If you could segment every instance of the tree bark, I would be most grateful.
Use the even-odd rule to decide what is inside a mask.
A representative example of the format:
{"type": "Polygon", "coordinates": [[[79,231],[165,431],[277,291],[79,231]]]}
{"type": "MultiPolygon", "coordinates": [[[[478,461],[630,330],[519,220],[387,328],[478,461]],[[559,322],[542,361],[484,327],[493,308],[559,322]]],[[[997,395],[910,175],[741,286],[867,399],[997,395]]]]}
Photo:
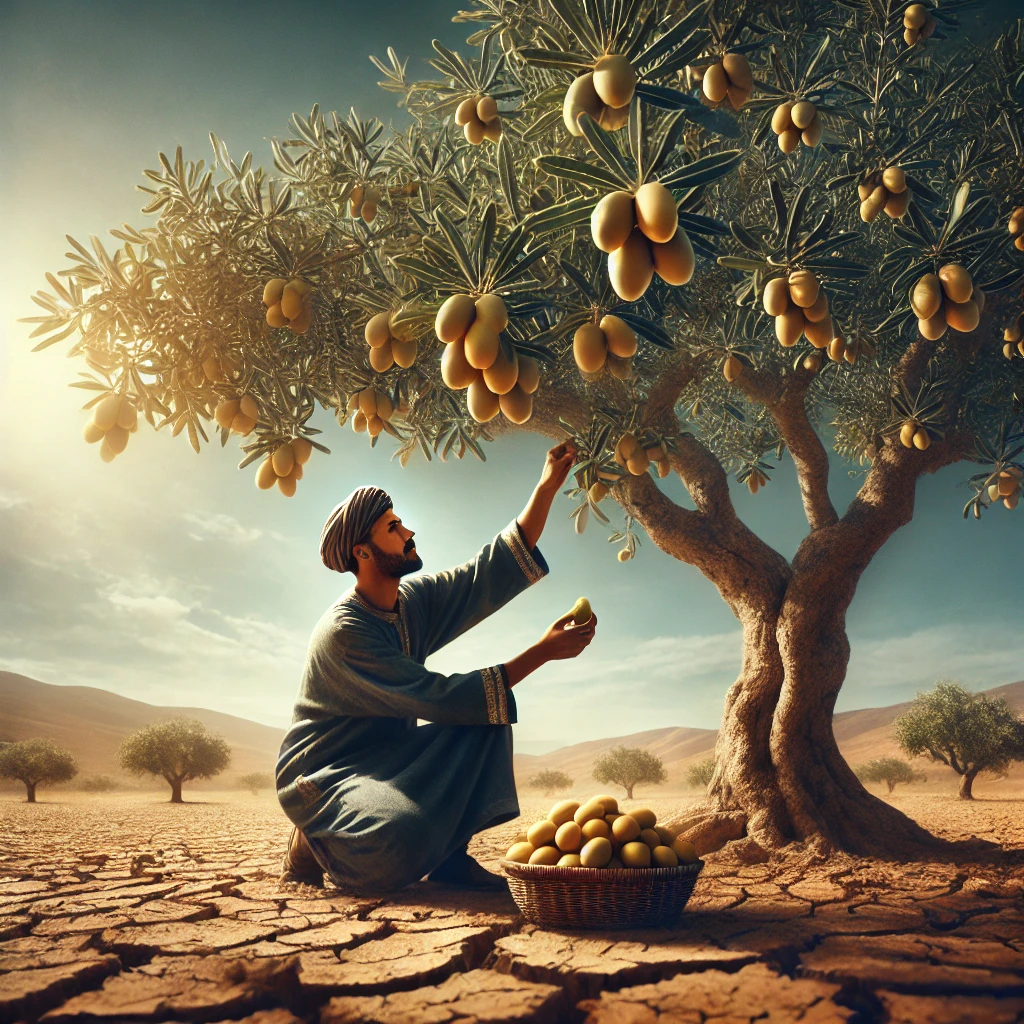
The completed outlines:
{"type": "Polygon", "coordinates": [[[959,798],[965,800],[974,800],[972,789],[973,783],[978,773],[976,770],[967,770],[961,777],[959,787],[959,798]]]}
{"type": "Polygon", "coordinates": [[[27,803],[36,803],[36,782],[26,782],[27,796],[27,803]]]}
{"type": "Polygon", "coordinates": [[[634,786],[630,785],[625,786],[627,793],[627,799],[633,799],[633,787],[634,786]]]}
{"type": "Polygon", "coordinates": [[[182,780],[180,779],[171,778],[169,780],[172,790],[172,794],[170,802],[175,803],[183,803],[182,794],[182,780]]]}

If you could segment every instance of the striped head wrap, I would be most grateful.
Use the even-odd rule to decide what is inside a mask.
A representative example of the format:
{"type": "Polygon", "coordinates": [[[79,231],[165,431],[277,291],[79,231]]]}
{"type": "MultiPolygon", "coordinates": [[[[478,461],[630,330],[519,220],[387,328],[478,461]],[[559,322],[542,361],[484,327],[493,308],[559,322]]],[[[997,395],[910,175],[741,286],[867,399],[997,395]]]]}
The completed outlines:
{"type": "Polygon", "coordinates": [[[374,524],[380,516],[393,507],[392,499],[382,488],[371,486],[365,486],[356,489],[332,511],[323,528],[320,540],[320,557],[329,569],[340,572],[347,572],[355,545],[366,542],[374,524]]]}

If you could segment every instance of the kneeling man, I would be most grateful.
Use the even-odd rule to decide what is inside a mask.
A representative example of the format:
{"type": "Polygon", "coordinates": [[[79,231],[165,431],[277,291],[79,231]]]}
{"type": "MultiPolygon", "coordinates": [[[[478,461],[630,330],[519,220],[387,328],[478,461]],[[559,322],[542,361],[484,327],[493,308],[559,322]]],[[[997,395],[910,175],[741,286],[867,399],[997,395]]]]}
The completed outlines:
{"type": "Polygon", "coordinates": [[[470,562],[443,573],[405,577],[422,568],[412,531],[395,512],[388,494],[376,487],[360,487],[332,512],[321,535],[321,558],[330,569],[353,572],[356,584],[327,610],[313,631],[293,720],[282,746],[276,772],[279,801],[294,826],[281,879],[321,884],[324,871],[337,886],[362,894],[394,891],[429,874],[430,880],[477,888],[504,888],[506,883],[466,854],[467,841],[476,833],[519,816],[512,766],[512,724],[518,720],[511,687],[549,660],[577,657],[593,638],[597,618],[578,626],[565,615],[550,627],[540,641],[509,661],[450,676],[424,668],[426,658],[506,604],[549,571],[537,547],[553,498],[565,480],[576,454],[568,443],[549,450],[542,476],[524,511],[470,562]]]}

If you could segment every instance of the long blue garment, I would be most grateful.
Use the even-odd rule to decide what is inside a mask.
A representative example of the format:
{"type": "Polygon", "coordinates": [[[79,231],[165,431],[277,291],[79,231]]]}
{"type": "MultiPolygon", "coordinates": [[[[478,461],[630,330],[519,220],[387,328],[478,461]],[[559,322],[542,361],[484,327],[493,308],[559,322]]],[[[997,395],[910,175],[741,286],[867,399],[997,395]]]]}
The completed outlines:
{"type": "Polygon", "coordinates": [[[517,722],[515,701],[501,664],[447,676],[424,668],[427,657],[497,610],[549,572],[540,550],[529,548],[515,520],[467,564],[435,575],[423,574],[400,581],[396,610],[387,613],[367,603],[353,587],[328,609],[313,631],[292,724],[283,741],[277,767],[277,795],[288,818],[303,830],[319,862],[336,885],[358,893],[391,892],[421,878],[480,831],[519,815],[512,768],[512,723],[517,722]]]}

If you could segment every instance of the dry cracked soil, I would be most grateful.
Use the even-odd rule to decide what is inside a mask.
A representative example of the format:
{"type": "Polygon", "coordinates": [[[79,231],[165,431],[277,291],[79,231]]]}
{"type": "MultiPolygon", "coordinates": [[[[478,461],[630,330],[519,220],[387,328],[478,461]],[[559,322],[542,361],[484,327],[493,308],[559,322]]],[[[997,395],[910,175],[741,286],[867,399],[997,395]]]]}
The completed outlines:
{"type": "MultiPolygon", "coordinates": [[[[334,889],[278,884],[277,874],[289,827],[272,798],[204,795],[185,805],[170,805],[151,795],[88,797],[53,792],[35,806],[0,797],[0,1022],[232,1022],[250,1024],[579,1022],[585,1024],[676,1022],[683,1024],[834,1024],[1022,1024],[1024,1020],[1024,868],[983,855],[947,863],[899,863],[842,856],[823,861],[796,851],[752,865],[728,849],[708,857],[688,906],[675,927],[640,931],[552,931],[526,923],[509,895],[475,894],[423,881],[387,898],[359,898],[334,889]]],[[[929,829],[950,839],[985,837],[1010,850],[1024,848],[1024,801],[1010,798],[962,803],[953,797],[893,797],[893,801],[929,829]]],[[[545,812],[549,801],[522,800],[523,818],[476,836],[469,851],[493,870],[516,832],[545,812]]],[[[645,800],[664,820],[682,810],[680,800],[645,800]]]]}

